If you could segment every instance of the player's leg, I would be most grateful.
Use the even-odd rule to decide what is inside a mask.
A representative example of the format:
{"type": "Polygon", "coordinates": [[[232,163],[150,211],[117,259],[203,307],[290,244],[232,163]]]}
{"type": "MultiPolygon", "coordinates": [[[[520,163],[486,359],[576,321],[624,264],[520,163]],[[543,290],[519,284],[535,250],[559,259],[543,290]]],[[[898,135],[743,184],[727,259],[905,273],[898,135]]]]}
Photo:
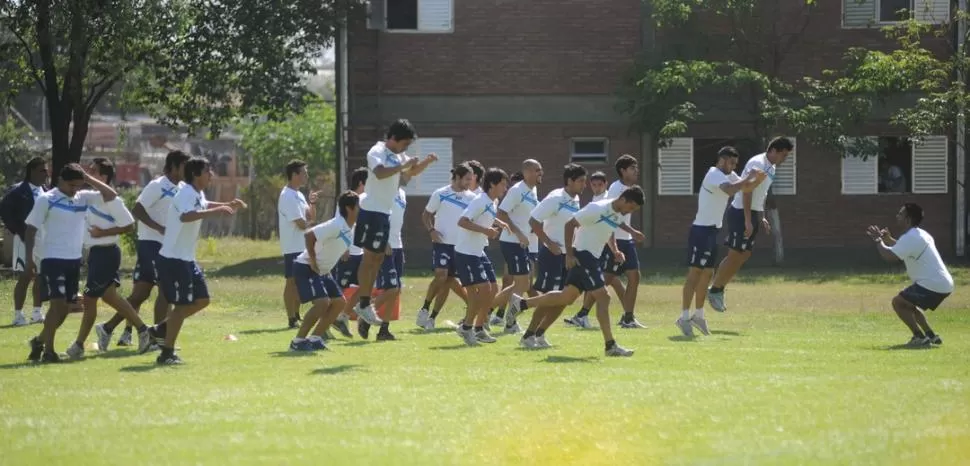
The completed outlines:
{"type": "Polygon", "coordinates": [[[55,350],[55,342],[56,332],[68,314],[69,308],[68,300],[74,300],[77,296],[80,273],[80,260],[45,259],[41,266],[41,272],[44,276],[46,286],[44,296],[51,304],[51,309],[45,321],[40,335],[31,342],[32,350],[30,356],[33,361],[38,357],[45,362],[59,362],[60,357],[55,350]],[[41,344],[42,356],[38,349],[41,344]]]}
{"type": "MultiPolygon", "coordinates": [[[[503,302],[492,303],[492,307],[496,310],[490,319],[490,325],[502,325],[505,318],[505,303],[503,302]]],[[[514,280],[509,271],[508,261],[503,266],[503,274],[501,279],[501,283],[498,288],[498,294],[502,293],[503,291],[512,286],[514,280]]]]}
{"type": "Polygon", "coordinates": [[[721,262],[714,274],[713,281],[708,294],[708,301],[716,311],[725,312],[727,308],[724,298],[724,290],[744,264],[750,257],[761,222],[760,215],[752,210],[752,222],[754,229],[750,236],[745,235],[745,223],[743,210],[728,207],[727,215],[728,235],[725,240],[725,244],[730,248],[727,256],[721,262]]]}
{"type": "Polygon", "coordinates": [[[910,343],[919,345],[942,344],[942,339],[932,329],[926,319],[923,309],[934,309],[940,305],[947,295],[936,293],[914,284],[901,291],[893,300],[893,307],[902,320],[904,314],[908,312],[912,317],[912,322],[921,333],[914,332],[914,336],[910,343]],[[917,340],[921,334],[926,336],[921,340],[917,340]]]}
{"type": "MultiPolygon", "coordinates": [[[[585,328],[591,328],[588,320],[588,316],[595,302],[595,298],[588,293],[584,293],[582,307],[574,316],[564,319],[565,324],[585,328]]],[[[619,282],[617,279],[613,282],[619,282]]]]}
{"type": "Polygon", "coordinates": [[[620,326],[624,328],[646,328],[646,326],[638,322],[634,314],[638,292],[640,277],[638,252],[636,248],[635,243],[631,240],[621,240],[617,242],[618,247],[625,256],[625,260],[620,266],[618,270],[622,272],[626,278],[626,287],[623,294],[619,295],[621,304],[624,310],[624,314],[620,321],[620,326]]]}
{"type": "Polygon", "coordinates": [[[385,256],[390,228],[389,215],[365,210],[360,211],[355,229],[354,244],[364,250],[358,274],[359,287],[356,294],[359,300],[356,311],[358,318],[371,325],[380,325],[382,321],[371,304],[371,293],[385,256]]]}
{"type": "Polygon", "coordinates": [[[926,345],[926,340],[925,335],[919,326],[916,320],[916,307],[900,295],[896,295],[892,300],[892,306],[897,315],[910,330],[913,336],[909,343],[911,345],[926,345]]]}
{"type": "Polygon", "coordinates": [[[284,275],[285,281],[283,293],[283,299],[288,321],[288,327],[293,328],[299,325],[300,315],[299,316],[300,300],[296,287],[295,279],[293,277],[293,267],[295,259],[300,254],[297,253],[293,254],[284,254],[284,275]]]}
{"type": "Polygon", "coordinates": [[[597,312],[597,317],[604,340],[605,346],[605,355],[609,357],[629,357],[633,355],[634,351],[622,347],[618,345],[613,335],[610,326],[611,319],[609,312],[610,298],[608,293],[604,287],[599,290],[594,290],[591,292],[595,297],[597,312]]]}
{"type": "Polygon", "coordinates": [[[337,319],[341,315],[346,304],[342,291],[332,276],[324,275],[320,277],[330,302],[329,308],[325,311],[313,333],[315,336],[322,337],[326,331],[337,319]]]}
{"type": "Polygon", "coordinates": [[[495,300],[490,304],[494,307],[498,307],[503,314],[504,320],[505,333],[514,334],[520,332],[516,320],[517,314],[510,312],[505,315],[505,307],[510,297],[513,293],[523,296],[531,289],[530,277],[532,270],[532,265],[527,248],[517,243],[500,242],[501,249],[505,260],[506,275],[503,279],[503,289],[496,294],[495,300]],[[504,285],[507,277],[508,285],[504,285]]]}
{"type": "MultiPolygon", "coordinates": [[[[43,322],[44,318],[43,307],[44,301],[42,297],[43,280],[39,275],[35,275],[31,287],[31,293],[33,308],[30,320],[31,323],[38,323],[43,322]]],[[[35,264],[40,262],[35,260],[35,264]]]]}
{"type": "MultiPolygon", "coordinates": [[[[418,313],[416,321],[416,326],[427,329],[433,327],[432,316],[431,318],[432,302],[434,301],[435,310],[440,311],[439,300],[442,306],[447,296],[448,289],[447,284],[449,277],[449,271],[448,266],[452,259],[442,254],[433,252],[433,277],[429,285],[424,302],[418,313]],[[438,296],[440,290],[445,291],[439,299],[438,296]],[[439,264],[439,261],[444,261],[444,264],[439,264]]],[[[435,244],[433,247],[437,250],[444,245],[435,244]]]]}
{"type": "Polygon", "coordinates": [[[15,313],[13,321],[13,325],[18,326],[27,325],[27,319],[23,312],[23,308],[26,302],[28,288],[30,287],[32,281],[34,281],[32,276],[27,270],[19,273],[14,289],[14,303],[15,313]]]}
{"type": "Polygon", "coordinates": [[[164,335],[165,343],[161,349],[161,353],[155,362],[161,365],[181,364],[182,360],[175,353],[175,345],[185,320],[207,307],[210,301],[207,285],[202,271],[195,262],[182,261],[175,259],[161,258],[159,261],[166,264],[160,276],[165,287],[166,299],[175,306],[166,320],[157,326],[157,332],[164,335]]]}
{"type": "Polygon", "coordinates": [[[375,298],[373,302],[374,307],[379,310],[385,309],[380,317],[383,321],[376,337],[377,341],[391,341],[396,339],[389,329],[391,314],[390,305],[399,297],[401,288],[400,276],[403,269],[398,266],[398,262],[403,260],[403,250],[393,250],[391,255],[386,256],[376,283],[377,289],[382,291],[381,295],[375,298]]]}

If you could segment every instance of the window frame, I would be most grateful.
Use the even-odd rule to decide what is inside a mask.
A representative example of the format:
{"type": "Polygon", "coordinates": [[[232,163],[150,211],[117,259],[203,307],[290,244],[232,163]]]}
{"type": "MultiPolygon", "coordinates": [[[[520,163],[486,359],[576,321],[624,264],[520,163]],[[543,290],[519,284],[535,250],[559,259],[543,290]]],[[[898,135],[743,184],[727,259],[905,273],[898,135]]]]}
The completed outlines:
{"type": "Polygon", "coordinates": [[[388,27],[387,2],[390,0],[377,0],[383,2],[384,6],[383,31],[388,33],[399,34],[449,34],[454,33],[454,14],[455,0],[441,0],[446,1],[450,4],[451,21],[449,29],[435,30],[421,29],[421,3],[430,0],[416,0],[416,29],[392,29],[388,27]]]}
{"type": "Polygon", "coordinates": [[[573,137],[569,139],[570,149],[570,162],[580,164],[609,164],[610,145],[610,141],[608,137],[600,137],[586,136],[584,137],[573,137]],[[577,159],[576,144],[578,142],[601,142],[603,146],[602,158],[592,158],[590,154],[581,154],[577,159]]]}
{"type": "MultiPolygon", "coordinates": [[[[881,15],[882,11],[882,4],[884,0],[874,0],[874,23],[880,25],[897,25],[915,17],[915,5],[917,0],[908,0],[909,4],[907,10],[909,17],[908,19],[896,20],[889,21],[883,20],[881,15]]],[[[847,1],[855,1],[853,0],[844,0],[847,1]]]]}

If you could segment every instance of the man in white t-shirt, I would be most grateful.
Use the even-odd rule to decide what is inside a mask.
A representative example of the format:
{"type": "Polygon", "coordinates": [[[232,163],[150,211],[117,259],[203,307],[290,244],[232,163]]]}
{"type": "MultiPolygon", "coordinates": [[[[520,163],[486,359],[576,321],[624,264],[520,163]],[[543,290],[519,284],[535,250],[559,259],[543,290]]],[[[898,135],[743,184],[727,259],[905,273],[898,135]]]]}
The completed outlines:
{"type": "MultiPolygon", "coordinates": [[[[617,282],[622,274],[626,277],[626,285],[623,295],[619,296],[624,313],[619,322],[620,328],[638,329],[647,327],[637,320],[634,314],[640,278],[639,263],[637,248],[635,242],[640,243],[644,242],[644,235],[631,227],[631,216],[628,214],[623,216],[620,226],[614,234],[617,247],[623,252],[624,261],[617,260],[608,247],[604,249],[601,257],[606,283],[617,282]]],[[[627,189],[639,182],[639,166],[636,158],[628,154],[624,154],[616,160],[614,166],[619,178],[611,184],[607,194],[607,199],[614,199],[627,189]]]]}
{"type": "Polygon", "coordinates": [[[682,315],[675,323],[686,337],[693,337],[693,327],[697,327],[704,335],[710,335],[704,315],[704,304],[706,300],[707,288],[717,260],[717,235],[721,226],[727,204],[731,196],[740,191],[749,191],[764,179],[765,173],[759,170],[751,170],[746,179],[740,179],[734,172],[738,162],[739,155],[735,147],[727,146],[719,150],[716,165],[709,168],[700,186],[697,212],[689,233],[687,257],[688,271],[682,294],[682,315]],[[695,303],[695,312],[691,314],[691,301],[695,303]]]}
{"type": "MultiPolygon", "coordinates": [[[[505,302],[510,293],[524,294],[532,288],[529,281],[533,270],[533,254],[538,254],[538,237],[533,233],[529,222],[532,210],[538,205],[537,187],[542,181],[543,171],[540,163],[533,159],[527,159],[522,164],[522,180],[514,184],[508,191],[498,207],[498,218],[509,225],[509,230],[502,233],[499,239],[500,249],[505,261],[508,276],[512,278],[512,283],[499,293],[499,302],[505,302]]],[[[505,333],[514,334],[520,331],[515,320],[505,313],[501,306],[495,317],[505,318],[505,333]]],[[[501,320],[492,323],[499,324],[501,320]]]]}
{"type": "Polygon", "coordinates": [[[323,339],[328,328],[334,323],[346,304],[342,289],[335,279],[331,271],[352,244],[353,228],[359,212],[359,198],[355,192],[347,191],[340,195],[337,201],[337,215],[330,220],[315,226],[305,233],[306,249],[294,260],[293,271],[301,303],[313,303],[290,346],[290,351],[311,351],[328,349],[323,339]],[[306,337],[315,325],[312,336],[306,337]]]}
{"type": "Polygon", "coordinates": [[[175,352],[175,343],[185,320],[208,306],[210,299],[204,275],[196,260],[196,250],[203,219],[221,215],[233,215],[237,209],[245,208],[246,204],[238,199],[225,203],[206,200],[204,192],[213,177],[208,159],[193,156],[184,166],[185,181],[169,207],[164,234],[158,260],[159,287],[168,302],[174,306],[166,320],[150,329],[150,333],[166,340],[155,363],[162,365],[173,365],[182,364],[182,360],[175,352]]]}
{"type": "MultiPolygon", "coordinates": [[[[25,220],[31,211],[37,198],[46,191],[44,187],[48,181],[47,161],[41,157],[35,157],[27,162],[23,181],[11,188],[0,201],[0,219],[13,236],[12,261],[13,271],[19,272],[17,282],[14,287],[14,313],[13,326],[27,325],[28,321],[23,311],[28,291],[32,284],[33,311],[29,323],[41,323],[45,320],[42,310],[41,289],[42,285],[37,276],[26,272],[27,262],[25,236],[25,220]]],[[[39,248],[35,248],[35,263],[39,264],[43,251],[39,248]]],[[[43,231],[38,231],[38,242],[42,242],[43,231]]]]}
{"type": "Polygon", "coordinates": [[[907,345],[916,347],[942,344],[942,338],[931,329],[924,314],[924,310],[934,310],[954,291],[954,282],[935,245],[935,241],[929,233],[919,227],[923,218],[923,209],[916,204],[907,203],[897,213],[896,220],[903,233],[897,240],[893,238],[888,229],[870,225],[867,232],[876,243],[880,256],[889,262],[903,261],[912,283],[892,299],[892,306],[898,316],[912,332],[913,336],[907,345]]]}
{"type": "MultiPolygon", "coordinates": [[[[148,300],[158,280],[157,267],[158,255],[161,248],[169,208],[182,183],[184,165],[190,158],[185,152],[175,150],[168,153],[165,160],[163,175],[151,181],[142,189],[131,212],[133,216],[138,222],[137,229],[138,239],[136,245],[136,262],[133,273],[133,288],[127,300],[137,312],[143,303],[148,300]]],[[[116,313],[110,320],[95,327],[99,340],[99,347],[103,350],[107,349],[113,331],[124,319],[120,313],[116,313]]],[[[154,304],[154,323],[159,325],[166,317],[171,305],[166,300],[164,294],[158,292],[154,304]]],[[[127,346],[131,344],[132,331],[129,322],[118,341],[118,346],[127,346]]]]}
{"type": "MultiPolygon", "coordinates": [[[[351,243],[347,251],[333,267],[331,274],[343,290],[353,287],[359,287],[359,269],[364,254],[363,249],[351,243]]],[[[350,330],[349,323],[349,313],[353,311],[359,300],[359,295],[355,292],[351,299],[345,301],[345,308],[339,315],[333,325],[345,338],[353,338],[353,334],[350,330]]],[[[349,182],[350,190],[358,195],[358,204],[366,198],[365,187],[370,173],[366,167],[359,167],[351,173],[349,182]]],[[[355,226],[351,226],[352,234],[355,226]]]]}
{"type": "Polygon", "coordinates": [[[617,345],[612,334],[603,272],[600,257],[603,248],[608,246],[618,262],[624,262],[624,254],[616,244],[613,233],[623,225],[623,216],[638,210],[645,201],[644,193],[639,186],[635,185],[628,188],[615,198],[590,203],[578,212],[565,224],[564,233],[565,265],[568,271],[564,289],[560,291],[551,291],[540,296],[525,299],[513,293],[508,305],[508,312],[518,315],[522,310],[534,307],[545,316],[535,332],[526,331],[519,344],[526,348],[548,348],[552,346],[545,337],[545,333],[565,308],[585,292],[593,294],[598,302],[597,315],[606,345],[605,356],[632,356],[633,352],[617,345]]]}
{"type": "Polygon", "coordinates": [[[746,164],[741,176],[746,179],[751,171],[757,170],[766,173],[765,178],[752,190],[733,197],[732,203],[727,212],[728,234],[724,244],[729,247],[728,254],[717,267],[713,281],[708,293],[708,301],[716,311],[723,312],[727,309],[724,298],[724,289],[746,261],[750,258],[759,227],[764,228],[766,234],[770,234],[770,225],[764,214],[766,197],[775,176],[777,166],[784,162],[794,148],[793,142],[788,137],[776,137],[769,143],[766,152],[752,157],[746,164]]]}
{"type": "MultiPolygon", "coordinates": [[[[395,198],[390,217],[390,236],[384,261],[379,272],[375,286],[382,293],[372,301],[374,308],[378,310],[392,302],[399,297],[402,286],[404,257],[402,233],[407,201],[405,190],[402,186],[395,198]]],[[[376,341],[392,341],[397,338],[389,331],[389,324],[388,315],[381,316],[383,321],[376,336],[376,341]]],[[[368,338],[370,325],[366,321],[358,319],[358,333],[364,340],[368,338]]],[[[384,312],[390,312],[390,307],[384,312]]]]}
{"type": "Polygon", "coordinates": [[[98,201],[109,202],[117,197],[117,193],[110,187],[86,173],[80,165],[71,162],[60,171],[57,187],[40,195],[26,220],[27,272],[36,274],[39,266],[34,261],[34,253],[37,231],[42,228],[45,233],[42,240],[43,257],[39,269],[44,285],[41,296],[50,301],[50,309],[41,334],[30,341],[31,351],[29,357],[30,361],[59,362],[61,358],[54,349],[56,331],[66,318],[70,303],[77,302],[86,214],[88,207],[98,201]],[[97,190],[81,190],[85,182],[97,190]]]}
{"type": "Polygon", "coordinates": [[[319,193],[310,192],[309,202],[300,190],[308,181],[308,175],[306,162],[299,160],[293,160],[287,164],[285,171],[288,182],[281,191],[278,201],[278,217],[279,239],[283,256],[285,284],[283,297],[290,328],[295,328],[299,325],[300,317],[299,313],[300,301],[292,271],[294,259],[305,249],[304,234],[314,217],[314,207],[319,193]]]}

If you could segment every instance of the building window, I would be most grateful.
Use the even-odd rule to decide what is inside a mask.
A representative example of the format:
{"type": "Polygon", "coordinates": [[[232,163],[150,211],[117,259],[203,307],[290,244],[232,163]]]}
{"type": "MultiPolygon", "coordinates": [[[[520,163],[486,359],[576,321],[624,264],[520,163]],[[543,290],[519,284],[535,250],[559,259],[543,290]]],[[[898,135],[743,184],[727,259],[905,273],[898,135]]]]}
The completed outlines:
{"type": "Polygon", "coordinates": [[[432,164],[419,176],[411,178],[405,188],[407,195],[427,196],[443,186],[450,184],[451,180],[451,170],[454,164],[453,157],[453,140],[449,138],[420,137],[411,144],[406,154],[412,157],[423,158],[429,154],[433,153],[437,155],[438,161],[432,164]]]}
{"type": "Polygon", "coordinates": [[[577,163],[606,163],[608,158],[608,139],[604,138],[575,138],[571,140],[571,161],[577,163]]]}
{"type": "MultiPolygon", "coordinates": [[[[733,146],[739,151],[740,157],[735,172],[740,175],[743,171],[744,166],[751,157],[764,152],[764,146],[756,140],[741,138],[713,138],[709,139],[673,138],[667,145],[659,150],[658,191],[659,195],[691,195],[697,193],[708,170],[716,164],[718,150],[727,145],[733,146]]],[[[776,167],[775,174],[771,187],[771,192],[776,195],[796,195],[797,167],[797,142],[796,150],[792,151],[784,163],[776,167]]]]}
{"type": "Polygon", "coordinates": [[[877,0],[878,4],[878,10],[877,10],[879,22],[888,23],[905,21],[911,18],[914,10],[913,6],[914,0],[877,0]]]}
{"type": "Polygon", "coordinates": [[[453,0],[372,0],[376,1],[384,1],[384,10],[375,9],[372,4],[371,15],[384,15],[383,21],[387,31],[394,32],[441,33],[453,32],[453,0]]]}
{"type": "Polygon", "coordinates": [[[386,13],[387,29],[392,30],[418,30],[418,0],[386,0],[386,13]]]}
{"type": "Polygon", "coordinates": [[[940,136],[931,136],[916,142],[906,137],[882,137],[867,137],[852,144],[858,144],[865,141],[866,150],[851,150],[842,159],[842,193],[847,195],[916,193],[914,194],[946,193],[948,188],[948,170],[947,166],[948,144],[946,137],[940,136]]]}
{"type": "Polygon", "coordinates": [[[951,0],[842,0],[842,27],[847,28],[869,28],[883,24],[889,24],[896,23],[914,18],[919,22],[927,24],[945,24],[950,21],[951,7],[951,0]]]}

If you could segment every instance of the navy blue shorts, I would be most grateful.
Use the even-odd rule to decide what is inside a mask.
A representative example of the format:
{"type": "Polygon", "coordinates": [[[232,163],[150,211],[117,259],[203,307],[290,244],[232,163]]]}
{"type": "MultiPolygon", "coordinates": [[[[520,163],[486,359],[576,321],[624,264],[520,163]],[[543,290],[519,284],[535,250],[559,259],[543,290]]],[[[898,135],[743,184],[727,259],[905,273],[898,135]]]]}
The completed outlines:
{"type": "Polygon", "coordinates": [[[929,290],[917,284],[912,284],[900,292],[899,296],[919,308],[925,310],[934,310],[951,294],[947,293],[940,293],[929,290]]]}
{"type": "Polygon", "coordinates": [[[361,208],[354,229],[354,245],[369,251],[377,253],[384,254],[389,240],[390,224],[390,219],[388,214],[365,210],[361,208]]]}
{"type": "Polygon", "coordinates": [[[604,274],[600,266],[600,260],[589,251],[577,250],[575,253],[577,263],[573,268],[569,269],[566,280],[566,285],[575,287],[584,292],[596,290],[605,286],[604,274]]]}
{"type": "Polygon", "coordinates": [[[187,261],[159,256],[158,262],[159,286],[167,301],[174,305],[186,305],[191,304],[200,299],[209,299],[209,294],[203,272],[194,261],[187,261]]]}
{"type": "Polygon", "coordinates": [[[565,285],[565,280],[567,276],[567,271],[565,267],[565,254],[555,255],[544,246],[540,246],[536,268],[536,276],[534,284],[534,289],[542,293],[553,291],[562,290],[565,285]]]}
{"type": "Polygon", "coordinates": [[[81,263],[81,259],[66,259],[46,258],[42,260],[40,268],[40,275],[45,286],[42,289],[42,300],[47,301],[53,299],[64,299],[70,302],[76,301],[79,285],[81,263]]]}
{"type": "Polygon", "coordinates": [[[153,285],[157,283],[159,252],[162,246],[160,242],[147,240],[138,240],[136,247],[136,262],[133,273],[133,281],[148,283],[153,285]]]}
{"type": "Polygon", "coordinates": [[[284,254],[283,258],[284,260],[284,277],[288,279],[293,277],[293,272],[294,260],[302,253],[292,253],[288,254],[284,254]]]}
{"type": "Polygon", "coordinates": [[[455,258],[457,274],[459,280],[464,287],[485,283],[496,283],[494,270],[490,261],[486,262],[487,256],[476,256],[459,253],[455,253],[455,258]]]}
{"type": "Polygon", "coordinates": [[[759,211],[751,210],[751,218],[753,230],[750,237],[745,237],[745,222],[743,209],[737,209],[733,207],[729,207],[727,211],[727,217],[728,233],[724,244],[730,248],[740,252],[745,252],[753,249],[758,232],[762,226],[762,221],[763,213],[759,211]]]}
{"type": "Polygon", "coordinates": [[[619,275],[629,270],[639,270],[639,263],[637,250],[633,240],[616,240],[617,248],[625,255],[625,260],[621,263],[617,263],[612,252],[607,245],[604,249],[603,253],[600,259],[600,268],[607,273],[614,275],[619,275]]]}
{"type": "Polygon", "coordinates": [[[359,285],[358,274],[359,267],[363,256],[359,255],[350,255],[348,261],[338,261],[333,270],[334,277],[343,289],[355,285],[359,285]]]}
{"type": "Polygon", "coordinates": [[[687,264],[689,267],[704,268],[712,268],[716,267],[717,253],[718,246],[717,241],[718,228],[715,226],[708,226],[692,225],[689,233],[687,257],[687,264]]]}
{"type": "Polygon", "coordinates": [[[505,261],[508,274],[512,276],[529,275],[531,271],[531,263],[527,247],[523,247],[519,243],[515,243],[500,241],[500,249],[505,261]]]}
{"type": "Polygon", "coordinates": [[[119,245],[99,245],[90,247],[87,260],[87,277],[84,295],[88,297],[101,298],[110,287],[120,287],[120,280],[119,271],[121,263],[121,251],[119,245]]]}
{"type": "Polygon", "coordinates": [[[532,265],[535,266],[535,264],[538,260],[538,252],[530,252],[528,253],[530,261],[534,264],[532,265]]]}
{"type": "Polygon", "coordinates": [[[432,269],[447,269],[449,278],[457,276],[455,267],[454,258],[455,253],[454,249],[454,245],[439,243],[433,243],[432,256],[432,269]]]}
{"type": "Polygon", "coordinates": [[[401,279],[403,278],[403,269],[404,257],[403,248],[392,249],[392,254],[385,257],[378,275],[376,282],[376,288],[382,290],[388,290],[402,287],[401,279]]]}
{"type": "Polygon", "coordinates": [[[325,273],[321,275],[315,273],[309,265],[301,263],[294,263],[293,268],[293,273],[301,303],[305,304],[318,299],[327,298],[340,298],[343,296],[341,288],[330,273],[325,273]]]}

